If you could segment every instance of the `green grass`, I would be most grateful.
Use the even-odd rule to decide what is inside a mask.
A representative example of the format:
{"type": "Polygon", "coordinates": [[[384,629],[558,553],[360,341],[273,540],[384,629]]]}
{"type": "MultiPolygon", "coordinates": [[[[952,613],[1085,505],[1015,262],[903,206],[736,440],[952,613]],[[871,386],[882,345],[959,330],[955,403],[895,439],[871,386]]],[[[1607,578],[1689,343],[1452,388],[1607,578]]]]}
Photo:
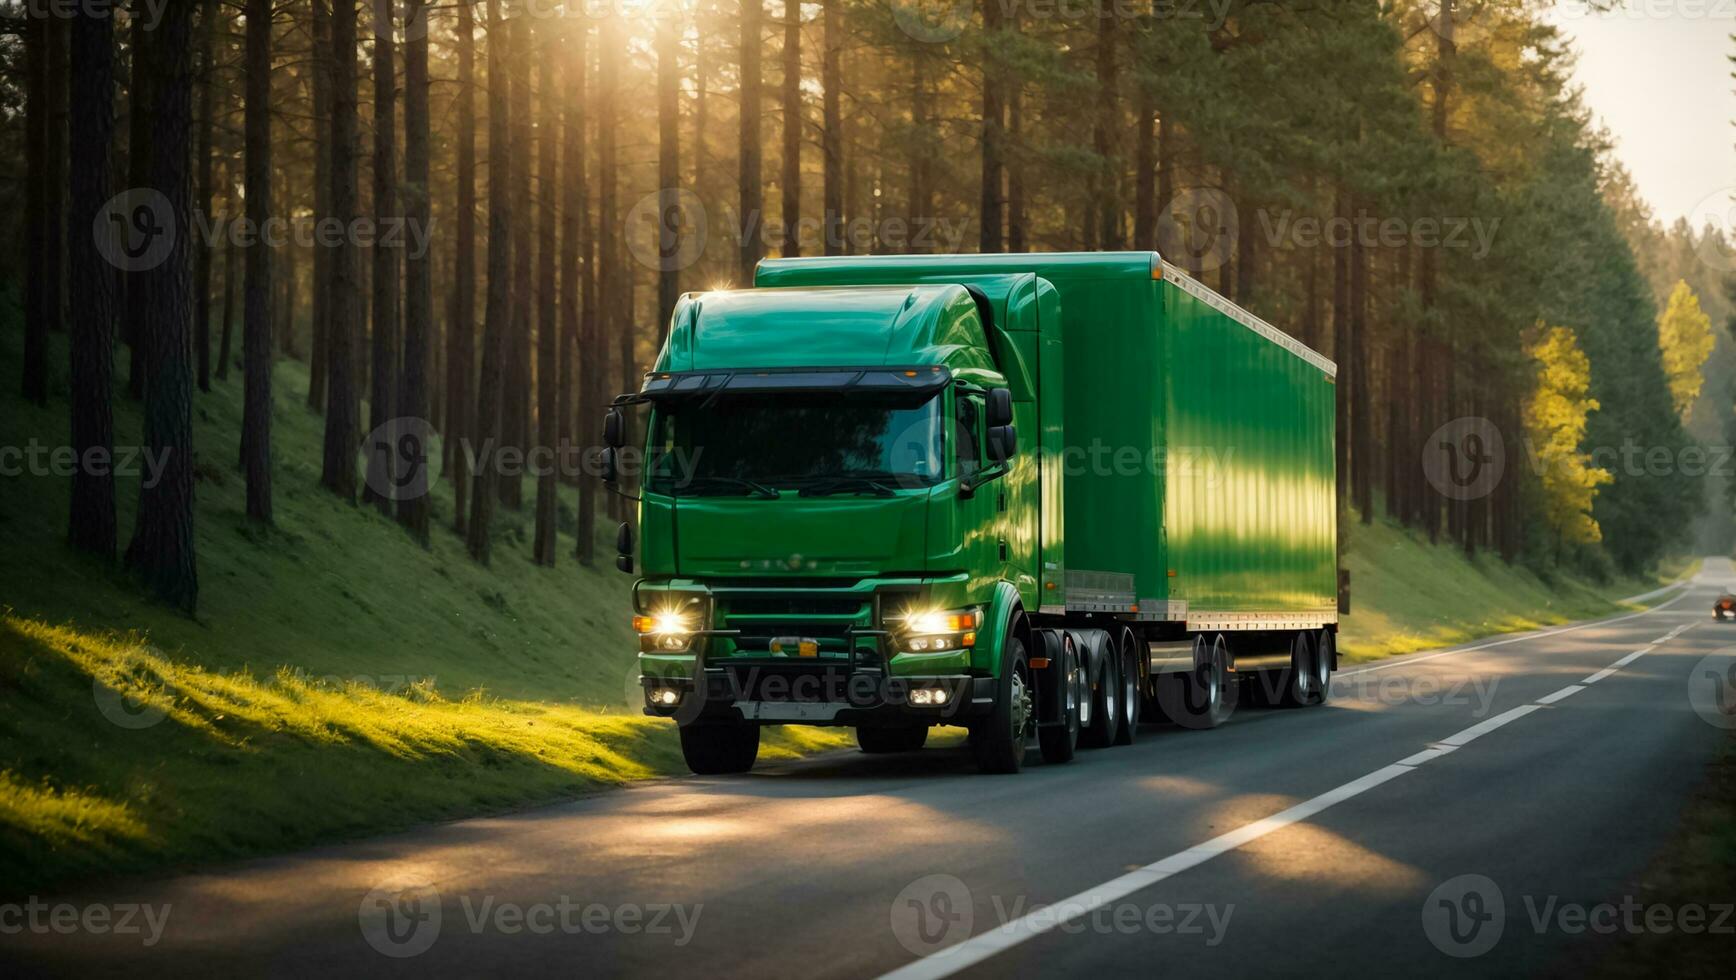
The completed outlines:
{"type": "MultiPolygon", "coordinates": [[[[244,483],[235,462],[242,396],[239,372],[195,398],[200,614],[192,620],[147,599],[116,566],[75,556],[64,546],[69,480],[48,474],[0,478],[0,891],[26,890],[93,875],[191,866],[559,799],[621,781],[682,770],[672,725],[638,715],[625,575],[580,567],[570,557],[577,494],[562,491],[562,564],[550,571],[530,564],[529,514],[501,512],[492,567],[475,566],[450,528],[453,504],[449,484],[436,486],[432,546],[425,550],[369,507],[347,504],[316,488],[323,422],[303,406],[307,375],[288,361],[274,374],[275,528],[261,529],[244,519],[244,483]]],[[[1653,583],[1546,583],[1488,559],[1468,564],[1456,553],[1379,523],[1351,529],[1356,612],[1345,624],[1347,654],[1366,657],[1613,611],[1611,598],[1646,591],[1653,583]]],[[[50,405],[39,409],[20,400],[16,370],[0,376],[0,446],[63,445],[67,439],[64,337],[55,337],[50,405]]],[[[772,729],[761,757],[778,758],[849,744],[847,731],[772,729]]],[[[16,307],[0,294],[0,364],[20,364],[16,307]]],[[[139,407],[116,388],[116,444],[139,441],[139,407]]],[[[132,529],[137,477],[119,482],[121,547],[132,529]]]]}
{"type": "Polygon", "coordinates": [[[1354,662],[1464,642],[1488,635],[1526,630],[1615,613],[1624,608],[1618,600],[1648,592],[1697,568],[1697,563],[1674,562],[1655,578],[1620,578],[1603,584],[1559,573],[1547,582],[1526,568],[1509,565],[1487,553],[1468,560],[1462,550],[1445,543],[1431,545],[1423,535],[1378,519],[1367,526],[1354,521],[1349,525],[1346,564],[1352,575],[1352,612],[1341,621],[1341,653],[1354,662]]]}
{"type": "MultiPolygon", "coordinates": [[[[348,505],[316,487],[323,422],[304,407],[306,371],[288,361],[274,375],[274,529],[259,529],[244,519],[244,483],[235,461],[242,392],[238,370],[195,399],[197,542],[201,593],[194,620],[147,599],[117,567],[73,555],[64,544],[70,481],[55,475],[0,477],[0,881],[9,892],[96,874],[192,865],[558,799],[629,779],[683,771],[672,725],[638,714],[627,577],[611,568],[585,569],[570,558],[577,492],[562,490],[562,562],[552,571],[530,563],[528,511],[500,513],[492,566],[474,565],[450,527],[453,503],[447,483],[433,494],[435,531],[426,551],[370,507],[348,505]],[[135,730],[108,720],[117,705],[162,720],[135,730]]],[[[54,337],[50,405],[40,409],[20,399],[16,370],[0,378],[0,446],[63,445],[67,440],[64,337],[54,337]]],[[[848,733],[819,729],[770,730],[761,758],[778,758],[846,744],[848,733]]],[[[116,445],[137,444],[142,428],[138,406],[116,387],[116,445]]],[[[0,364],[21,364],[15,308],[0,300],[0,364]]],[[[119,480],[120,547],[131,533],[139,479],[119,480]]]]}

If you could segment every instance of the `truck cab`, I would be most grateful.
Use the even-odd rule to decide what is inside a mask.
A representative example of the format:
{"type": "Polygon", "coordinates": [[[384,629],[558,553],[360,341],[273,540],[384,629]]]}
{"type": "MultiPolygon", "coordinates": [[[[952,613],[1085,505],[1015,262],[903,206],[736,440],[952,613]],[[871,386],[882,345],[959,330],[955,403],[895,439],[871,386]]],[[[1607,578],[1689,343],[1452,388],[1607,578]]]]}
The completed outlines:
{"type": "Polygon", "coordinates": [[[647,712],[680,720],[690,763],[700,771],[735,771],[765,722],[855,726],[869,752],[918,748],[934,723],[972,724],[994,707],[998,652],[1011,610],[1036,597],[1033,484],[1037,468],[1021,456],[1013,393],[988,338],[983,297],[955,284],[741,291],[688,295],[677,309],[669,340],[640,391],[617,398],[612,432],[630,427],[624,413],[635,406],[645,445],[638,495],[636,618],[647,712]]]}

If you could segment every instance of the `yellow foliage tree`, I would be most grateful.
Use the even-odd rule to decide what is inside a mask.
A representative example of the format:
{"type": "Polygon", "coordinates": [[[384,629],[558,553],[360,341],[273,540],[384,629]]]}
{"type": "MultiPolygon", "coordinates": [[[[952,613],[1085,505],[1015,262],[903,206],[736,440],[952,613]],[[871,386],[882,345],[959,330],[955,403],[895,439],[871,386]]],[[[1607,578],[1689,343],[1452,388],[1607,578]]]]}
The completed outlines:
{"type": "Polygon", "coordinates": [[[1659,342],[1675,408],[1685,423],[1689,420],[1693,404],[1701,390],[1704,379],[1702,368],[1714,348],[1714,338],[1709,315],[1702,310],[1697,296],[1685,281],[1677,281],[1659,322],[1659,342]]]}
{"type": "Polygon", "coordinates": [[[1613,482],[1610,472],[1591,465],[1590,456],[1580,451],[1589,413],[1601,407],[1589,394],[1590,363],[1570,328],[1539,325],[1537,339],[1526,348],[1536,371],[1536,385],[1524,408],[1524,422],[1530,454],[1541,479],[1546,520],[1560,543],[1595,543],[1601,541],[1601,529],[1590,513],[1599,486],[1613,482]]]}

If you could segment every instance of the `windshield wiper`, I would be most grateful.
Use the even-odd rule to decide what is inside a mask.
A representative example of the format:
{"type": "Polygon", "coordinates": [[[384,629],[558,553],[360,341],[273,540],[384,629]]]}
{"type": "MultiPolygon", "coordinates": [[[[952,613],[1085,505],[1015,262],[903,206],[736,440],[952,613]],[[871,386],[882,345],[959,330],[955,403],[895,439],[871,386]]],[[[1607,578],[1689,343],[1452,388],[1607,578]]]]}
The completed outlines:
{"type": "Polygon", "coordinates": [[[888,497],[896,495],[896,490],[870,477],[851,475],[840,475],[818,478],[803,487],[798,492],[800,496],[818,496],[831,495],[851,491],[871,493],[876,496],[888,497]]]}
{"type": "MultiPolygon", "coordinates": [[[[760,483],[750,480],[720,475],[702,475],[691,477],[686,481],[672,486],[673,491],[699,486],[712,488],[731,487],[745,490],[754,495],[766,499],[775,499],[781,496],[778,490],[760,483]]],[[[672,495],[679,496],[679,492],[672,492],[672,495]]]]}

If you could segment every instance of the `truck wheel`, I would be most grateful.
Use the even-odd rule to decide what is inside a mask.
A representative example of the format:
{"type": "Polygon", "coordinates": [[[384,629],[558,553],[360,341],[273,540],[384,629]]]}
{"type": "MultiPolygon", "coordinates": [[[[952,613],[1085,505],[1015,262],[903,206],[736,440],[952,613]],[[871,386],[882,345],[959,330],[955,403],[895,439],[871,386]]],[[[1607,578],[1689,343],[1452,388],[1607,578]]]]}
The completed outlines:
{"type": "Polygon", "coordinates": [[[1064,724],[1043,726],[1038,729],[1039,745],[1044,762],[1052,764],[1065,764],[1075,757],[1081,731],[1081,712],[1088,709],[1091,694],[1085,680],[1076,649],[1069,637],[1063,640],[1063,664],[1060,673],[1065,687],[1061,694],[1061,700],[1064,724]]]}
{"type": "Polygon", "coordinates": [[[1317,665],[1324,663],[1315,649],[1308,632],[1300,631],[1293,635],[1290,666],[1279,672],[1279,703],[1285,707],[1300,707],[1317,703],[1315,699],[1318,680],[1317,665]]]}
{"type": "Polygon", "coordinates": [[[917,751],[925,745],[928,729],[926,725],[899,727],[857,727],[856,734],[858,743],[862,751],[869,754],[887,754],[917,751]]]}
{"type": "Polygon", "coordinates": [[[1331,689],[1331,676],[1336,664],[1336,642],[1335,635],[1331,630],[1323,629],[1311,644],[1314,651],[1315,681],[1309,704],[1317,705],[1326,703],[1330,699],[1331,689]]]}
{"type": "MultiPolygon", "coordinates": [[[[1213,729],[1223,723],[1233,713],[1237,691],[1228,672],[1228,650],[1224,637],[1220,633],[1210,641],[1198,666],[1186,673],[1165,676],[1166,687],[1160,689],[1160,697],[1165,714],[1182,727],[1199,730],[1213,729]]],[[[1200,644],[1205,645],[1208,641],[1201,637],[1200,644]]]]}
{"type": "Polygon", "coordinates": [[[1008,636],[1005,643],[1002,666],[998,680],[995,703],[989,717],[972,726],[969,743],[977,765],[983,773],[1010,774],[1021,770],[1025,754],[1026,740],[1034,720],[1033,700],[1034,696],[1024,644],[1017,636],[1008,636]]]}
{"type": "Polygon", "coordinates": [[[679,730],[684,759],[693,773],[700,775],[721,775],[747,772],[753,767],[759,747],[760,731],[759,726],[738,722],[683,725],[679,730]]]}
{"type": "Polygon", "coordinates": [[[1107,747],[1113,743],[1122,720],[1122,700],[1121,669],[1119,651],[1106,653],[1097,685],[1088,691],[1091,702],[1089,724],[1081,734],[1081,742],[1087,747],[1096,748],[1107,747]]]}
{"type": "Polygon", "coordinates": [[[1133,743],[1140,717],[1142,699],[1140,689],[1136,642],[1131,632],[1124,632],[1120,645],[1122,700],[1122,714],[1113,745],[1129,745],[1133,743]]]}

